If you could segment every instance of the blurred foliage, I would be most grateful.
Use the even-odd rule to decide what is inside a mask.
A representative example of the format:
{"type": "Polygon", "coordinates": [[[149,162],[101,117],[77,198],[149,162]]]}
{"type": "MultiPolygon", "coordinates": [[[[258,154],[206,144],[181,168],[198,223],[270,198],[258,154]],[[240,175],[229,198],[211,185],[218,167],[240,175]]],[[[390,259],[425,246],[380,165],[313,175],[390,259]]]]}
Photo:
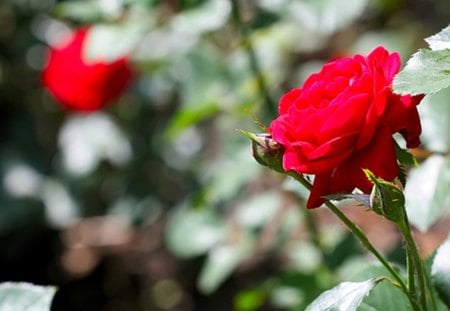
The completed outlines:
{"type": "Polygon", "coordinates": [[[450,307],[450,293],[449,280],[450,266],[447,259],[450,253],[450,241],[448,237],[447,240],[438,248],[433,260],[431,268],[432,281],[435,286],[440,297],[447,307],[450,307]]]}
{"type": "Polygon", "coordinates": [[[19,310],[42,311],[50,310],[51,302],[57,288],[38,286],[26,283],[18,283],[6,282],[1,284],[0,285],[0,307],[4,310],[19,310]]]}
{"type": "MultiPolygon", "coordinates": [[[[252,1],[202,0],[3,0],[0,4],[0,178],[0,280],[52,284],[59,287],[52,306],[60,310],[302,310],[322,292],[342,281],[358,281],[377,276],[371,266],[358,274],[356,267],[367,266],[367,257],[353,238],[348,236],[324,210],[304,211],[305,193],[297,185],[259,167],[253,160],[247,139],[235,129],[262,132],[274,116],[276,101],[284,91],[299,84],[325,62],[336,57],[369,51],[378,45],[399,51],[405,61],[419,47],[424,47],[423,38],[440,31],[450,22],[450,9],[446,1],[358,0],[256,0],[252,1]],[[40,72],[45,65],[46,46],[53,44],[61,34],[73,27],[88,24],[95,27],[85,57],[110,59],[130,53],[138,75],[134,84],[123,97],[101,112],[88,115],[69,113],[58,106],[40,84],[40,72]]],[[[446,89],[428,96],[420,106],[424,130],[422,149],[414,151],[422,165],[412,168],[406,194],[412,224],[425,231],[449,213],[449,147],[450,93],[446,89]]],[[[376,298],[378,291],[396,292],[388,282],[381,282],[363,302],[367,309],[389,310],[376,304],[383,300],[403,304],[399,299],[376,298]]],[[[360,207],[352,207],[361,213],[355,219],[364,227],[365,211],[360,207]]],[[[381,243],[387,239],[382,230],[371,237],[381,243]]],[[[365,227],[375,229],[372,222],[365,227]]]]}

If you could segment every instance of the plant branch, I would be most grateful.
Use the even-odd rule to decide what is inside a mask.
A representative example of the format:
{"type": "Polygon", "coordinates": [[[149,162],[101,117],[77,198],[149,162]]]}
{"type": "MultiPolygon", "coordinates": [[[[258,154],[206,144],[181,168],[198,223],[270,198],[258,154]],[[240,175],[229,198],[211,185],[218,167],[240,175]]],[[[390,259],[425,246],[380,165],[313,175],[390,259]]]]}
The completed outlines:
{"type": "Polygon", "coordinates": [[[244,24],[240,8],[237,0],[231,0],[232,6],[232,12],[233,20],[239,32],[243,42],[244,47],[247,53],[249,59],[250,67],[257,80],[259,91],[263,99],[268,110],[272,116],[275,116],[277,112],[276,105],[272,99],[265,79],[258,61],[255,50],[252,43],[250,36],[250,29],[244,24]]]}
{"type": "Polygon", "coordinates": [[[423,310],[428,310],[427,296],[429,292],[427,284],[426,277],[422,261],[419,254],[417,246],[412,235],[408,219],[406,216],[406,210],[405,213],[404,222],[397,224],[405,240],[406,244],[408,277],[408,281],[409,291],[412,292],[414,298],[416,298],[422,307],[423,310]]]}
{"type": "MultiPolygon", "coordinates": [[[[368,250],[377,258],[380,262],[392,275],[398,283],[403,292],[406,294],[412,305],[415,311],[420,309],[410,295],[408,289],[403,280],[399,274],[391,265],[375,248],[370,242],[367,238],[365,234],[343,213],[339,209],[339,208],[330,201],[326,201],[325,205],[337,216],[368,250]]],[[[295,179],[299,182],[306,188],[310,191],[312,187],[311,184],[301,175],[293,171],[286,173],[295,179]]]]}

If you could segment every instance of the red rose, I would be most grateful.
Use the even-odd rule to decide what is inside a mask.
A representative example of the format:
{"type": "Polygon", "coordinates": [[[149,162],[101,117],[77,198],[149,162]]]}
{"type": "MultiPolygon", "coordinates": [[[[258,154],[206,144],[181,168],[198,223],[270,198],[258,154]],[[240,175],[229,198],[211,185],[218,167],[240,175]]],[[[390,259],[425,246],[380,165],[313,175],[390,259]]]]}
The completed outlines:
{"type": "Polygon", "coordinates": [[[396,53],[391,54],[382,47],[378,47],[367,56],[357,55],[351,58],[341,58],[325,65],[321,71],[310,76],[301,88],[292,89],[282,97],[279,103],[279,117],[272,122],[269,129],[275,141],[282,145],[285,149],[283,156],[283,168],[287,171],[292,170],[303,173],[316,175],[314,181],[307,207],[312,208],[318,207],[325,201],[321,196],[339,193],[350,193],[355,187],[366,193],[370,192],[372,186],[361,169],[369,169],[377,176],[389,181],[398,177],[399,167],[396,157],[393,134],[399,132],[403,135],[409,148],[417,147],[420,143],[419,136],[422,131],[416,105],[420,102],[422,96],[401,96],[393,93],[391,87],[394,76],[400,69],[400,56],[396,53]]]}
{"type": "Polygon", "coordinates": [[[75,31],[68,40],[64,40],[65,44],[55,48],[50,49],[48,56],[48,63],[43,72],[42,78],[44,84],[55,98],[59,102],[67,108],[79,111],[92,111],[100,109],[104,106],[111,100],[119,96],[125,89],[132,77],[132,72],[125,57],[112,62],[96,61],[88,64],[83,58],[83,51],[85,48],[85,40],[89,29],[82,28],[75,31]]]}

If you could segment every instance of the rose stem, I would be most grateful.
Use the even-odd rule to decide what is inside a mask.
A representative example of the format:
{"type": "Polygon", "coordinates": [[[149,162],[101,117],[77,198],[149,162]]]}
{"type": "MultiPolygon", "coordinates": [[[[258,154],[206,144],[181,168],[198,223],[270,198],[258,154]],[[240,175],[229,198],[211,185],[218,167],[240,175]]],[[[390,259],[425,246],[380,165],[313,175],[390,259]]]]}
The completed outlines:
{"type": "MultiPolygon", "coordinates": [[[[392,275],[397,281],[402,290],[406,294],[415,310],[419,310],[419,308],[414,300],[412,300],[409,294],[407,287],[398,273],[373,246],[362,231],[343,213],[339,209],[336,205],[329,201],[326,201],[325,204],[347,227],[360,241],[380,262],[392,275]]],[[[303,186],[309,190],[312,188],[311,184],[301,175],[293,171],[290,171],[286,173],[295,179],[300,182],[303,186]]]]}
{"type": "Polygon", "coordinates": [[[416,293],[413,295],[418,298],[423,310],[427,310],[427,300],[426,283],[424,269],[418,250],[417,246],[412,235],[408,219],[406,215],[406,210],[404,210],[405,216],[403,222],[397,224],[403,236],[406,243],[407,259],[407,265],[409,286],[410,286],[409,290],[416,293]],[[417,288],[415,288],[415,281],[417,281],[417,288]]]}
{"type": "Polygon", "coordinates": [[[264,100],[269,111],[272,116],[276,116],[277,110],[276,105],[272,99],[268,90],[267,84],[258,61],[253,45],[250,38],[250,31],[248,27],[244,24],[242,17],[241,11],[237,0],[231,0],[232,6],[232,12],[233,20],[240,34],[245,49],[248,55],[251,69],[256,78],[261,96],[264,100]]]}

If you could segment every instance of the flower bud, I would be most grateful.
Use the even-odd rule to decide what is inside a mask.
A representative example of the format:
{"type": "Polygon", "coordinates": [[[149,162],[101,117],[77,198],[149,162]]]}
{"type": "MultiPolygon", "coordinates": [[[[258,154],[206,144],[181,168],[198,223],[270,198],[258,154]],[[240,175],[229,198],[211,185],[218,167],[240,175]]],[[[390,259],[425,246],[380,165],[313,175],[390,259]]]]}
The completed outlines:
{"type": "Polygon", "coordinates": [[[400,223],[403,222],[406,216],[405,213],[405,198],[402,190],[395,184],[376,177],[373,173],[367,170],[363,170],[368,178],[374,185],[371,192],[370,197],[370,206],[373,210],[376,213],[383,216],[387,219],[396,223],[400,223]]]}
{"type": "Polygon", "coordinates": [[[275,141],[273,140],[271,135],[266,133],[261,133],[257,134],[244,131],[241,130],[242,133],[252,140],[252,147],[253,155],[256,161],[262,165],[270,168],[278,172],[285,173],[282,165],[283,147],[275,141]]]}

